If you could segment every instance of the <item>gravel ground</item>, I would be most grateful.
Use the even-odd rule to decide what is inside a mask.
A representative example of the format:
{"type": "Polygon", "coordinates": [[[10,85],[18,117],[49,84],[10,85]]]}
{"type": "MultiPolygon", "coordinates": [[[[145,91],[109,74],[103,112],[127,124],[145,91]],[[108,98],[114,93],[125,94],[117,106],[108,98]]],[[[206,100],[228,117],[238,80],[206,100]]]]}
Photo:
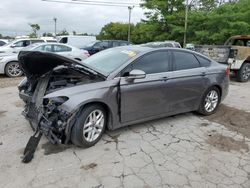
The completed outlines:
{"type": "Polygon", "coordinates": [[[106,132],[101,141],[92,148],[84,149],[73,146],[53,146],[43,137],[32,162],[28,164],[21,163],[21,156],[24,148],[29,138],[33,133],[26,120],[20,115],[24,105],[18,98],[17,87],[11,87],[19,82],[20,78],[16,79],[0,78],[0,98],[1,102],[0,113],[0,187],[8,188],[17,187],[54,187],[80,187],[94,187],[98,188],[123,187],[181,187],[214,188],[227,187],[238,188],[250,188],[250,159],[249,155],[250,139],[250,82],[244,83],[231,82],[229,94],[215,115],[208,117],[200,116],[194,113],[188,113],[127,127],[114,131],[106,132]]]}
{"type": "Polygon", "coordinates": [[[24,77],[10,78],[9,78],[5,76],[0,76],[0,88],[4,88],[13,86],[17,86],[19,83],[24,77]]]}

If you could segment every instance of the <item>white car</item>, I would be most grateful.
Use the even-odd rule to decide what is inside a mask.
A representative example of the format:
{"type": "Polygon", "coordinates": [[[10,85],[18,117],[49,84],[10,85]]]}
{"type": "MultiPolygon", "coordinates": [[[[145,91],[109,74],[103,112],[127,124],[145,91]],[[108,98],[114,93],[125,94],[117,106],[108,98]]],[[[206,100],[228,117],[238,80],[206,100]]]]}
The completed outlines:
{"type": "Polygon", "coordinates": [[[69,35],[65,36],[61,36],[57,37],[59,43],[67,44],[73,46],[80,48],[82,48],[88,44],[93,42],[96,41],[96,37],[94,36],[84,36],[69,35]]]}
{"type": "MultiPolygon", "coordinates": [[[[89,55],[88,51],[79,49],[75,47],[63,44],[55,43],[36,43],[22,49],[22,51],[39,51],[56,53],[57,54],[71,58],[81,61],[89,57],[89,55]]],[[[5,54],[0,54],[0,74],[5,74],[9,77],[17,77],[22,75],[23,74],[20,68],[19,69],[18,57],[18,53],[3,53],[5,54]]]]}
{"type": "Polygon", "coordinates": [[[18,39],[6,44],[2,46],[0,46],[0,53],[7,53],[14,52],[18,52],[25,47],[26,47],[32,44],[37,43],[46,42],[45,40],[41,39],[34,39],[26,38],[24,39],[18,39]]]}

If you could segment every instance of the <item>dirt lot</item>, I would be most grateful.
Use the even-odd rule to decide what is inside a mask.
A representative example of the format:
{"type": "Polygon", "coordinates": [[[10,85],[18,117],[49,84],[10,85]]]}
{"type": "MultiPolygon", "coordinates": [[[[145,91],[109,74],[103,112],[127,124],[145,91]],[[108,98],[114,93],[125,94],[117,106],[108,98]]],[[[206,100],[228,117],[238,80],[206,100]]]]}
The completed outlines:
{"type": "Polygon", "coordinates": [[[92,148],[84,149],[71,146],[53,146],[43,137],[32,162],[28,164],[21,163],[21,156],[24,148],[32,132],[27,122],[21,115],[23,103],[19,100],[16,85],[20,79],[13,79],[0,78],[0,98],[1,102],[0,111],[0,188],[17,187],[87,187],[106,188],[115,187],[184,187],[211,188],[215,187],[250,188],[250,154],[249,150],[250,144],[250,82],[244,83],[231,82],[229,95],[223,103],[216,114],[209,117],[200,116],[194,113],[188,113],[123,128],[115,131],[107,132],[99,143],[92,148]]]}

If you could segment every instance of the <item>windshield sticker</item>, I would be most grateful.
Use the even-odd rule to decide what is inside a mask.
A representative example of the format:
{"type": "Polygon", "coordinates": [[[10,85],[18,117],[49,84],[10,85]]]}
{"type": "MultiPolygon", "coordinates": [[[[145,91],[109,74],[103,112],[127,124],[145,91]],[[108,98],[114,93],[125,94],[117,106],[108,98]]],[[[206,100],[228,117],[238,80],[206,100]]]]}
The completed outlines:
{"type": "Polygon", "coordinates": [[[132,51],[124,50],[120,52],[127,54],[130,58],[131,56],[131,58],[137,55],[136,52],[132,51]]]}

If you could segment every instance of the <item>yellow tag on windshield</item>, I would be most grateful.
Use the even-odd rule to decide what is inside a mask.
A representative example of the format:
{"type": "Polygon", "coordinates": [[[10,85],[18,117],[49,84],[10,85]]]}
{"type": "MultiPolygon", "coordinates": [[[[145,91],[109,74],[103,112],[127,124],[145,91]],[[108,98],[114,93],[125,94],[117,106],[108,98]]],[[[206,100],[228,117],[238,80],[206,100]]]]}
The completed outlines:
{"type": "Polygon", "coordinates": [[[131,58],[137,55],[136,52],[133,51],[123,50],[122,53],[125,53],[131,58]]]}

